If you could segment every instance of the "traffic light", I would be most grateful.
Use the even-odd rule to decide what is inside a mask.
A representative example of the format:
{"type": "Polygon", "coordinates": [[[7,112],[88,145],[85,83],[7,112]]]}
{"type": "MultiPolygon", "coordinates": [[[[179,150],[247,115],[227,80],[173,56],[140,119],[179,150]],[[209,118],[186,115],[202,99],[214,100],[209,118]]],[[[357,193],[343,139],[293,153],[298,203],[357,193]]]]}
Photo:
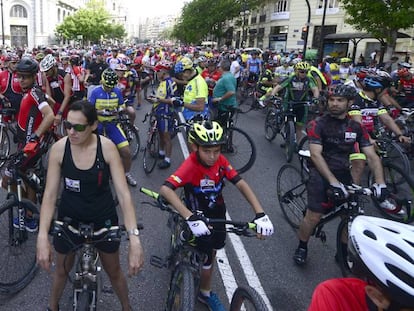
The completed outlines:
{"type": "Polygon", "coordinates": [[[302,26],[301,38],[302,40],[306,40],[307,36],[307,28],[305,25],[303,28],[302,26]]]}

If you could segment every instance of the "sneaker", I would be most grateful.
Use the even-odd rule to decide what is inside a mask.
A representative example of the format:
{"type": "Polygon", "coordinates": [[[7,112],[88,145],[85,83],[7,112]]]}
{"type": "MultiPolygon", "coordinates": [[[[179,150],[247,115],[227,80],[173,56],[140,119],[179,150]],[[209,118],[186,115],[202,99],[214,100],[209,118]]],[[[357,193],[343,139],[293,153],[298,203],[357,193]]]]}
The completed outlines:
{"type": "Polygon", "coordinates": [[[163,154],[158,154],[158,159],[162,159],[163,160],[165,158],[165,154],[161,155],[163,154]]]}
{"type": "Polygon", "coordinates": [[[137,182],[134,177],[133,177],[131,173],[127,173],[125,176],[126,176],[127,183],[131,186],[135,187],[136,185],[137,187],[137,182]]]}
{"type": "Polygon", "coordinates": [[[390,214],[405,215],[405,211],[402,209],[400,209],[388,200],[385,200],[379,203],[380,207],[390,214]]]}
{"type": "Polygon", "coordinates": [[[297,248],[293,257],[294,260],[297,265],[301,266],[305,264],[307,259],[307,249],[301,248],[297,248]]]}
{"type": "MultiPolygon", "coordinates": [[[[38,220],[31,218],[26,218],[25,221],[25,227],[26,231],[31,232],[36,232],[38,229],[38,220]]],[[[19,228],[19,221],[18,217],[15,217],[13,220],[13,227],[17,229],[19,228]]]]}
{"type": "Polygon", "coordinates": [[[199,301],[207,306],[210,311],[226,311],[226,310],[220,300],[216,293],[212,292],[211,292],[209,297],[207,296],[205,296],[200,293],[199,292],[198,299],[199,301]]]}
{"type": "Polygon", "coordinates": [[[259,100],[258,103],[260,107],[264,108],[265,106],[265,104],[263,100],[259,100]]]}
{"type": "Polygon", "coordinates": [[[170,167],[171,164],[165,160],[164,160],[158,164],[158,168],[162,169],[166,169],[170,167]]]}

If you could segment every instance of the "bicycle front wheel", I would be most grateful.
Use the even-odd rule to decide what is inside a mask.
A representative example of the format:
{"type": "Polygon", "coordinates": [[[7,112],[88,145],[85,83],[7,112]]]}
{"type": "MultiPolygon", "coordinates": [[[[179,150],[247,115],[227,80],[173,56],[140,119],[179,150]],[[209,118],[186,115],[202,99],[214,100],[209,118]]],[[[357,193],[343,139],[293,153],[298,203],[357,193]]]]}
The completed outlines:
{"type": "Polygon", "coordinates": [[[159,137],[157,132],[156,132],[152,134],[151,138],[147,143],[145,150],[144,148],[143,161],[143,167],[146,174],[150,174],[154,169],[158,159],[159,153],[159,137]]]}
{"type": "MultiPolygon", "coordinates": [[[[14,199],[7,199],[0,207],[0,263],[0,293],[7,294],[13,294],[18,292],[28,285],[33,278],[37,270],[36,259],[36,242],[37,232],[30,232],[34,228],[29,229],[27,225],[23,228],[19,228],[19,224],[14,224],[14,220],[18,218],[18,207],[14,199]]],[[[39,219],[39,214],[35,205],[30,200],[23,200],[21,203],[25,209],[26,213],[29,211],[33,214],[33,219],[39,219]]]]}
{"type": "Polygon", "coordinates": [[[227,129],[227,143],[223,146],[222,151],[233,166],[240,174],[245,172],[250,169],[253,165],[255,161],[256,157],[256,149],[255,145],[253,141],[247,133],[240,129],[235,127],[231,127],[227,129]]]}
{"type": "Polygon", "coordinates": [[[168,294],[166,309],[168,311],[191,311],[195,310],[195,298],[194,279],[189,266],[184,265],[180,265],[176,267],[173,273],[168,294]]]}
{"type": "Polygon", "coordinates": [[[126,130],[125,134],[127,138],[129,145],[131,153],[131,158],[134,159],[137,157],[140,149],[140,139],[138,130],[134,125],[130,124],[128,124],[125,130],[126,130]]]}
{"type": "Polygon", "coordinates": [[[233,294],[230,307],[230,311],[238,311],[242,310],[251,311],[266,311],[269,309],[263,299],[255,289],[249,286],[243,287],[239,286],[233,294]]]}
{"type": "Polygon", "coordinates": [[[276,136],[278,132],[277,123],[277,114],[276,109],[272,108],[270,108],[267,113],[265,120],[265,137],[268,141],[272,141],[276,136]]]}
{"type": "Polygon", "coordinates": [[[90,311],[90,296],[89,292],[85,289],[83,291],[78,294],[77,303],[74,311],[90,311]]]}
{"type": "MultiPolygon", "coordinates": [[[[384,177],[387,188],[390,194],[387,200],[383,202],[381,202],[373,196],[372,199],[375,206],[383,216],[389,219],[405,223],[411,223],[414,219],[414,182],[410,175],[399,166],[392,163],[388,162],[383,164],[384,177]]],[[[372,174],[368,179],[372,185],[374,181],[372,174]]]]}
{"type": "Polygon", "coordinates": [[[381,157],[383,164],[386,164],[390,162],[398,166],[403,170],[408,173],[410,173],[411,167],[410,162],[405,151],[404,150],[399,144],[393,141],[384,144],[383,146],[386,156],[381,157]]]}
{"type": "Polygon", "coordinates": [[[291,162],[295,149],[295,127],[294,122],[289,120],[285,123],[284,127],[285,141],[285,152],[286,160],[289,164],[291,162]]]}
{"type": "Polygon", "coordinates": [[[353,275],[352,272],[353,263],[348,254],[348,249],[344,247],[345,240],[347,244],[349,222],[350,218],[345,218],[341,220],[338,226],[337,233],[337,238],[336,242],[337,246],[336,260],[341,270],[343,277],[350,277],[353,275]]]}
{"type": "Polygon", "coordinates": [[[4,124],[0,124],[0,167],[2,167],[4,165],[5,161],[10,154],[10,138],[6,127],[4,124]]]}
{"type": "Polygon", "coordinates": [[[298,229],[301,222],[305,215],[307,203],[307,196],[306,181],[297,167],[290,164],[285,164],[280,169],[277,176],[277,192],[279,204],[281,208],[285,218],[293,228],[298,229]]]}

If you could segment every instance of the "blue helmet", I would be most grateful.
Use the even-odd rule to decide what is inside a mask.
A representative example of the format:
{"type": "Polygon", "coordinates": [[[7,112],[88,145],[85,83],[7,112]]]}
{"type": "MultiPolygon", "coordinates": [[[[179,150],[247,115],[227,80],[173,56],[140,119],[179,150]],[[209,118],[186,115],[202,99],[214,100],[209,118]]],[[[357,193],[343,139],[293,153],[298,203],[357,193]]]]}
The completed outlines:
{"type": "Polygon", "coordinates": [[[369,90],[380,89],[384,89],[390,86],[391,82],[389,78],[388,77],[380,76],[368,76],[364,78],[363,83],[365,87],[365,89],[369,90]]]}

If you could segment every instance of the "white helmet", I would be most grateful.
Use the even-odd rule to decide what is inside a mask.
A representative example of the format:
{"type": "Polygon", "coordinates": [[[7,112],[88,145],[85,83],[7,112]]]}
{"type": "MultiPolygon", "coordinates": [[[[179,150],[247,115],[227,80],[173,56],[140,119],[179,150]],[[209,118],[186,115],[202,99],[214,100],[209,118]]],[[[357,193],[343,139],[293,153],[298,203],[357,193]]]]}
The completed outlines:
{"type": "Polygon", "coordinates": [[[40,71],[45,72],[52,68],[56,64],[56,60],[54,56],[51,54],[47,54],[44,59],[40,62],[39,67],[40,67],[40,71]]]}
{"type": "Polygon", "coordinates": [[[391,300],[405,307],[414,307],[414,226],[409,225],[389,220],[368,216],[358,216],[352,223],[349,238],[350,240],[348,244],[350,251],[350,256],[354,263],[352,270],[356,274],[362,274],[362,276],[378,284],[391,298],[391,300]]]}

